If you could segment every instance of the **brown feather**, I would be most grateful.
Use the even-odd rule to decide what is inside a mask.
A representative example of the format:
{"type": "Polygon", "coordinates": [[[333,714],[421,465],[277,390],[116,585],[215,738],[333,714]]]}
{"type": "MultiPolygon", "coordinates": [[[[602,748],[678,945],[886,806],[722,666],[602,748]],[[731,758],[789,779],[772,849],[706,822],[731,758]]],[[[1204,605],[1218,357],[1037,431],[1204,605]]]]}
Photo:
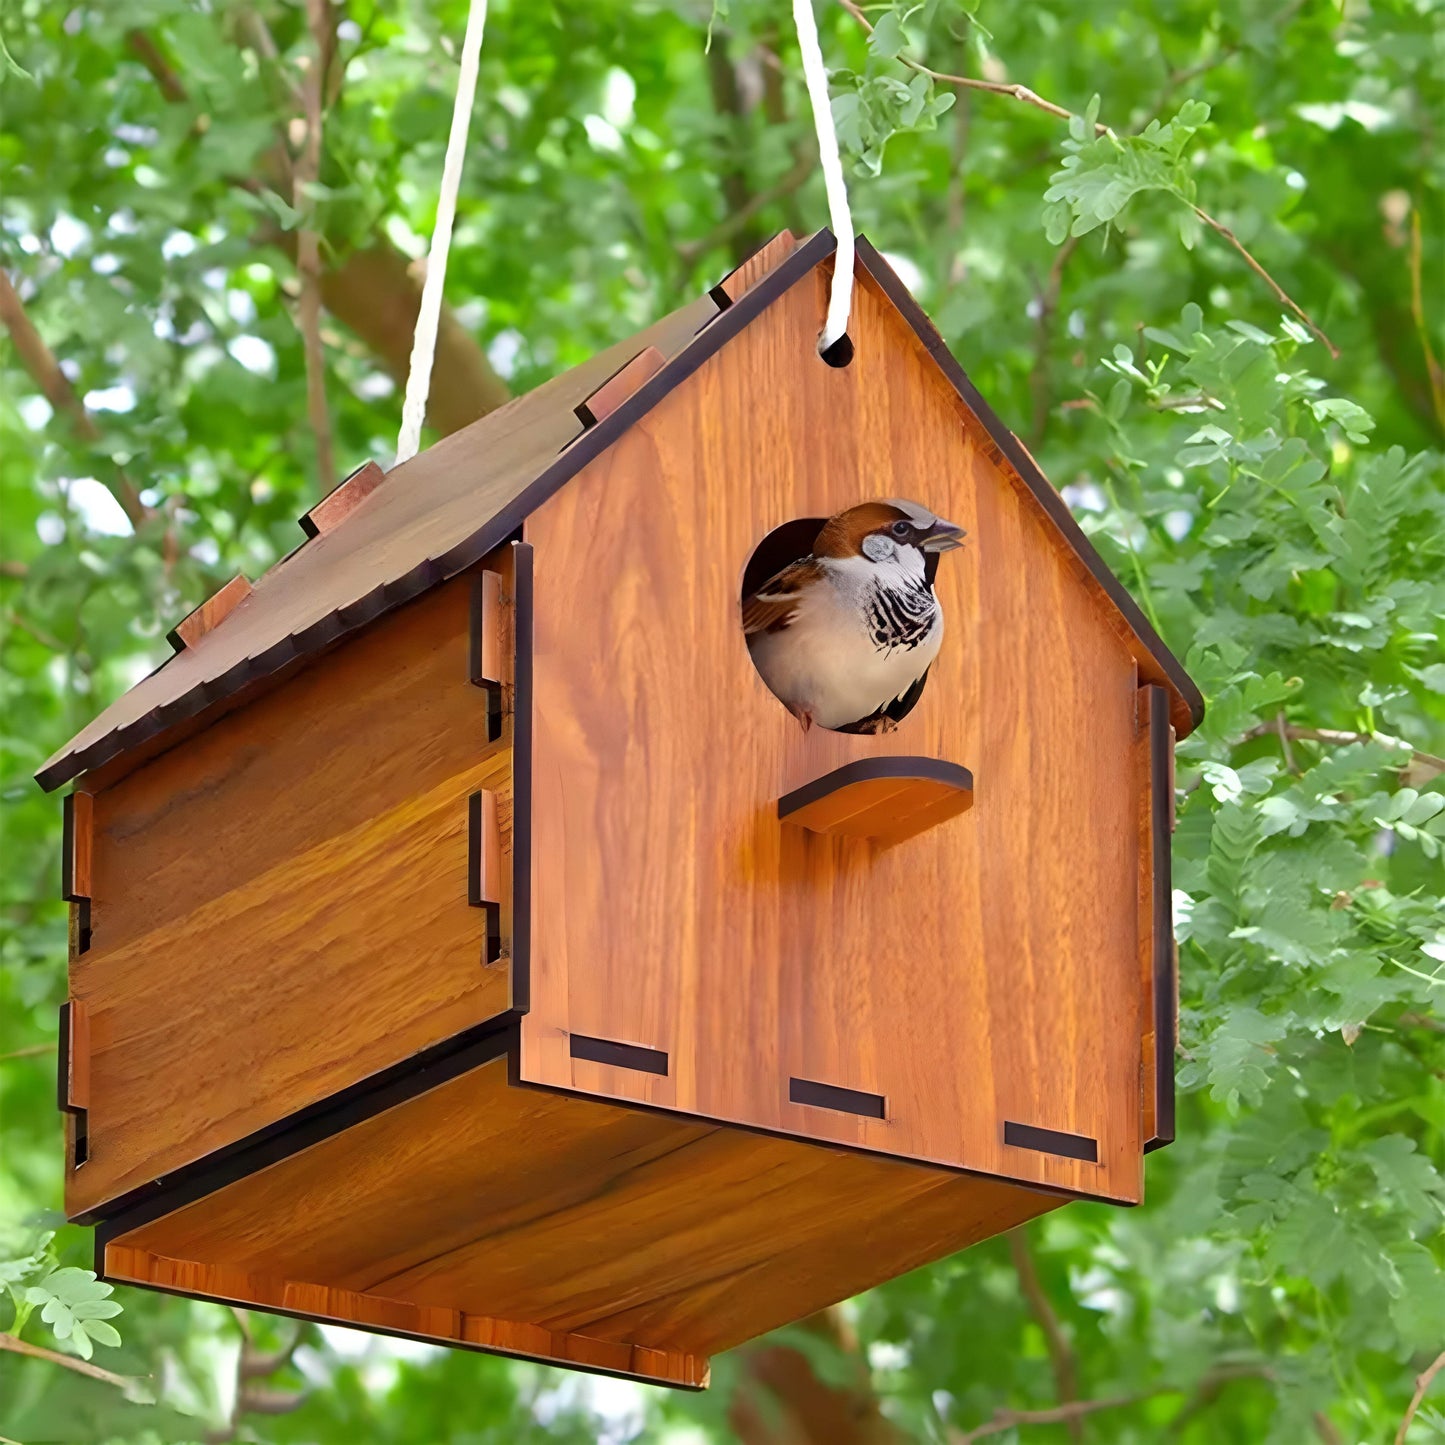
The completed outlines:
{"type": "Polygon", "coordinates": [[[807,587],[823,580],[823,572],[815,560],[809,556],[794,562],[766,582],[743,603],[743,630],[748,636],[785,629],[791,623],[796,612],[800,595],[807,587]]]}
{"type": "Polygon", "coordinates": [[[814,545],[813,552],[814,556],[843,558],[861,555],[861,543],[867,535],[885,528],[900,520],[909,520],[908,514],[890,503],[874,501],[858,505],[835,515],[822,528],[814,545]]]}

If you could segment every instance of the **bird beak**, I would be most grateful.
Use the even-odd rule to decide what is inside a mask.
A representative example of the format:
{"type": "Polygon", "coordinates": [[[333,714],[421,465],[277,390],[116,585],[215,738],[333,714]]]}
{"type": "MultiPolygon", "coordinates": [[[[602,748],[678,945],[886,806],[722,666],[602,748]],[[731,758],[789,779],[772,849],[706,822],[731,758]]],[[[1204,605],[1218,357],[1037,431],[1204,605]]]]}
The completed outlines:
{"type": "Polygon", "coordinates": [[[930,553],[941,553],[961,548],[966,534],[963,528],[941,519],[936,521],[922,540],[921,545],[924,551],[930,553]]]}

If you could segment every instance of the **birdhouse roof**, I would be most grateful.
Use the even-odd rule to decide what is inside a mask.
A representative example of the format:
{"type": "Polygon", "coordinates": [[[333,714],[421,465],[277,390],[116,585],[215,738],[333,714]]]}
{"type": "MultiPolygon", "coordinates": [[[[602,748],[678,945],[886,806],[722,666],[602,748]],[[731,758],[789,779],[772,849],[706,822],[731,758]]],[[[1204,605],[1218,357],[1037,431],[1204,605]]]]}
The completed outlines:
{"type": "MultiPolygon", "coordinates": [[[[156,751],[184,728],[203,724],[389,612],[474,565],[513,534],[534,510],[783,294],[825,262],[837,245],[826,229],[802,242],[733,301],[721,287],[425,450],[335,510],[332,524],[318,527],[319,507],[302,525],[315,534],[248,588],[238,579],[176,630],[177,653],[98,716],[40,768],[36,779],[49,790],[138,748],[156,751]],[[647,347],[660,353],[662,365],[617,407],[591,424],[579,420],[577,409],[647,347]]],[[[1168,687],[1174,724],[1181,737],[1200,721],[1204,702],[1196,687],[1087,538],[1021,442],[998,420],[889,265],[860,237],[857,262],[900,311],[959,398],[989,434],[1004,464],[1028,488],[1081,565],[1081,585],[1097,587],[1117,616],[1120,635],[1138,662],[1142,678],[1168,687]]]]}

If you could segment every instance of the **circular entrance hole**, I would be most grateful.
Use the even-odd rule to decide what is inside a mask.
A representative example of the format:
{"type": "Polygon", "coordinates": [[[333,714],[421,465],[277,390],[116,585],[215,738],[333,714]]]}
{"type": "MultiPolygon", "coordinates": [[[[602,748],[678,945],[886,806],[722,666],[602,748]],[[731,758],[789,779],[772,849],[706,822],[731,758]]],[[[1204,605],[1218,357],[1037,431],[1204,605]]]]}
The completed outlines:
{"type": "MultiPolygon", "coordinates": [[[[817,535],[829,519],[822,517],[793,519],[772,530],[756,546],[744,570],[739,601],[745,606],[748,600],[788,566],[811,555],[817,535]]],[[[852,734],[872,734],[888,730],[911,712],[921,697],[927,678],[926,673],[908,692],[877,714],[828,730],[852,734]]],[[[930,552],[925,563],[928,582],[933,583],[940,557],[930,552]]],[[[758,669],[764,683],[778,696],[762,670],[758,669]]],[[[750,643],[749,651],[756,667],[757,660],[750,643]]]]}

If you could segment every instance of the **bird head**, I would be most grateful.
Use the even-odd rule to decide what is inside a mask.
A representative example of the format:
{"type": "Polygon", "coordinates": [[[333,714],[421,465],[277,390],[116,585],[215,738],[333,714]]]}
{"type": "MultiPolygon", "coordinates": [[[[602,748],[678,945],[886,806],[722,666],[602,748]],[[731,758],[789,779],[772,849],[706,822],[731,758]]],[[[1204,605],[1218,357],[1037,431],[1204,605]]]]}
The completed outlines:
{"type": "Polygon", "coordinates": [[[858,557],[880,564],[899,559],[906,549],[917,549],[920,562],[963,545],[964,529],[940,518],[917,503],[900,498],[859,504],[832,517],[821,530],[813,548],[814,556],[840,558],[858,557]]]}

